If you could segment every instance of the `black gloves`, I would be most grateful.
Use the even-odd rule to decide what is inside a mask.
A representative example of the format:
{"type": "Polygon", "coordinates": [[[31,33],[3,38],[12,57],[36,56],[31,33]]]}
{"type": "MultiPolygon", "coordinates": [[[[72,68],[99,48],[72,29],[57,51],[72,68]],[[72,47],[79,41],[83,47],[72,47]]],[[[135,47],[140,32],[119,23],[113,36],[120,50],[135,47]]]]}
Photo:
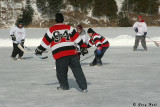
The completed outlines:
{"type": "Polygon", "coordinates": [[[88,52],[87,48],[81,48],[81,52],[83,56],[88,53],[88,52]]]}
{"type": "Polygon", "coordinates": [[[148,35],[147,34],[147,32],[144,32],[144,36],[148,35]]]}
{"type": "Polygon", "coordinates": [[[134,29],[136,33],[138,32],[138,28],[136,26],[134,29]]]}
{"type": "Polygon", "coordinates": [[[22,39],[21,41],[21,45],[24,45],[24,41],[26,40],[22,39]]]}
{"type": "Polygon", "coordinates": [[[15,35],[10,35],[13,41],[16,41],[16,39],[15,35]]]}
{"type": "Polygon", "coordinates": [[[144,32],[143,38],[144,37],[145,38],[147,34],[147,32],[144,32]]]}
{"type": "Polygon", "coordinates": [[[37,47],[35,51],[35,54],[38,55],[42,55],[42,52],[44,52],[37,47]]]}
{"type": "Polygon", "coordinates": [[[42,46],[41,45],[37,47],[35,51],[35,54],[38,55],[42,55],[42,54],[46,49],[42,46]]]}

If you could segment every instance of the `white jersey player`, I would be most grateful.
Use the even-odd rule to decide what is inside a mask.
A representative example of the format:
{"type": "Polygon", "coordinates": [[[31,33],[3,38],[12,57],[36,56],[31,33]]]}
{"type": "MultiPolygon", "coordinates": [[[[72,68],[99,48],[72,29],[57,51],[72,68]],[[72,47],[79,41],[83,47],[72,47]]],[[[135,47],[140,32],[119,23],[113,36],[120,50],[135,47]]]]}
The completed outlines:
{"type": "Polygon", "coordinates": [[[18,59],[16,58],[17,54],[19,55],[18,58],[19,59],[22,57],[24,52],[22,51],[18,48],[18,44],[21,44],[22,46],[23,47],[26,35],[26,34],[25,30],[23,26],[23,22],[21,21],[19,21],[17,25],[18,26],[13,27],[10,31],[10,35],[12,39],[13,43],[13,49],[11,57],[13,59],[18,59]]]}
{"type": "Polygon", "coordinates": [[[141,41],[141,43],[145,51],[147,51],[146,41],[145,41],[147,33],[147,26],[144,20],[142,20],[142,16],[139,16],[138,19],[138,21],[134,23],[133,27],[136,33],[135,44],[133,48],[133,51],[136,51],[139,44],[140,39],[141,41]]]}

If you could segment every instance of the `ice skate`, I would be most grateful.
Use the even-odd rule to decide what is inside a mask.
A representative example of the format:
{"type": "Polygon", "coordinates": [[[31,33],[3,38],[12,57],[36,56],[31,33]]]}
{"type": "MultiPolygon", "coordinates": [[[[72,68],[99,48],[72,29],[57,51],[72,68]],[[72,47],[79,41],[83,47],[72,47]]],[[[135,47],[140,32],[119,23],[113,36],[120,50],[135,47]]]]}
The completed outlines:
{"type": "Polygon", "coordinates": [[[18,56],[17,60],[21,60],[21,58],[22,57],[18,56]]]}
{"type": "Polygon", "coordinates": [[[101,63],[97,63],[96,66],[98,66],[98,67],[103,65],[101,63]]]}
{"type": "Polygon", "coordinates": [[[13,60],[17,60],[17,58],[12,56],[9,57],[13,60]]]}
{"type": "Polygon", "coordinates": [[[86,93],[89,91],[86,89],[84,89],[83,92],[86,93]]]}
{"type": "Polygon", "coordinates": [[[90,66],[95,66],[96,64],[92,62],[91,64],[90,62],[90,66]]]}
{"type": "Polygon", "coordinates": [[[71,91],[68,89],[66,89],[61,87],[57,87],[57,90],[67,91],[71,91]]]}

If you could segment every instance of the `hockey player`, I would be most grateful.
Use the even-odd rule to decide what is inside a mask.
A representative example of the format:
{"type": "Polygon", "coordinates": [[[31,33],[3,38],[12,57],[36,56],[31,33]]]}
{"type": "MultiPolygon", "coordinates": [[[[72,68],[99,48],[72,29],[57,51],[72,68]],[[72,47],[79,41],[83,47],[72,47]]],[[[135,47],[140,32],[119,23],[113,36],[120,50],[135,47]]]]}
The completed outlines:
{"type": "MultiPolygon", "coordinates": [[[[83,41],[83,43],[87,44],[88,40],[89,40],[89,36],[85,34],[87,33],[85,31],[82,26],[83,25],[78,25],[76,28],[77,32],[80,36],[83,41]]],[[[75,44],[78,54],[80,60],[80,56],[82,52],[83,57],[85,53],[86,55],[88,52],[87,48],[86,47],[80,48],[81,47],[77,44],[75,44]]]]}
{"type": "Polygon", "coordinates": [[[95,51],[94,50],[95,57],[92,63],[90,63],[90,66],[96,66],[94,65],[101,66],[102,66],[102,61],[101,60],[104,54],[109,47],[109,43],[108,40],[107,40],[102,36],[98,34],[91,28],[89,28],[87,32],[90,37],[90,39],[88,43],[88,47],[90,47],[94,45],[97,47],[95,51]]]}
{"type": "Polygon", "coordinates": [[[147,33],[147,26],[144,20],[142,20],[142,16],[139,16],[138,19],[138,21],[134,23],[133,27],[136,33],[135,42],[133,49],[133,51],[136,51],[139,44],[140,39],[141,41],[142,46],[146,52],[147,50],[146,41],[145,40],[147,33]]]}
{"type": "Polygon", "coordinates": [[[49,29],[43,38],[41,43],[34,52],[38,55],[42,55],[42,52],[45,51],[48,46],[51,48],[53,56],[56,61],[56,68],[57,78],[59,82],[60,86],[61,87],[57,87],[58,90],[69,90],[68,78],[67,76],[68,70],[68,66],[71,68],[77,83],[80,86],[78,87],[84,91],[82,92],[87,92],[87,84],[86,79],[81,67],[80,63],[78,59],[78,54],[74,45],[74,43],[78,44],[81,46],[85,45],[84,44],[76,30],[71,27],[71,26],[63,24],[64,18],[62,14],[61,13],[57,13],[55,16],[56,19],[55,20],[57,24],[49,28],[49,29]]]}
{"type": "Polygon", "coordinates": [[[23,26],[23,22],[21,21],[19,21],[16,27],[13,27],[10,31],[10,35],[12,39],[13,43],[13,49],[11,57],[12,59],[16,60],[17,58],[16,59],[17,53],[19,55],[18,58],[18,60],[21,59],[21,58],[23,55],[25,53],[18,48],[18,44],[21,44],[23,47],[25,40],[26,34],[25,30],[23,26]]]}

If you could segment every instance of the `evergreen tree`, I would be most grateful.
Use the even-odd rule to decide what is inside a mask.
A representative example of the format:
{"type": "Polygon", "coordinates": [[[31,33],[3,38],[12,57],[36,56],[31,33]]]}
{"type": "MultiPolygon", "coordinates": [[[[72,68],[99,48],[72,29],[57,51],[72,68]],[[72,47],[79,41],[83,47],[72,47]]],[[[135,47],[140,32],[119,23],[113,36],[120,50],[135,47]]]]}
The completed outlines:
{"type": "Polygon", "coordinates": [[[150,15],[154,14],[158,14],[159,5],[159,1],[157,0],[124,0],[122,8],[123,13],[124,12],[130,12],[139,13],[152,14],[150,15]]]}
{"type": "Polygon", "coordinates": [[[25,26],[29,25],[32,21],[33,11],[34,13],[33,9],[30,4],[30,0],[28,0],[26,1],[26,5],[25,7],[22,11],[23,13],[22,12],[22,17],[17,19],[17,23],[19,20],[22,20],[25,26]]]}
{"type": "Polygon", "coordinates": [[[118,25],[118,26],[123,27],[131,27],[132,26],[131,22],[128,17],[129,16],[127,16],[122,12],[120,12],[118,18],[119,18],[118,25]]]}
{"type": "Polygon", "coordinates": [[[81,9],[84,13],[89,7],[90,9],[91,4],[92,6],[93,0],[68,0],[72,6],[73,6],[75,11],[79,9],[81,9]]]}
{"type": "Polygon", "coordinates": [[[56,13],[59,12],[60,12],[60,11],[62,4],[62,0],[37,0],[36,4],[37,4],[38,9],[40,10],[43,15],[45,15],[50,18],[53,18],[56,13]]]}
{"type": "Polygon", "coordinates": [[[106,0],[94,0],[93,11],[93,16],[99,16],[97,17],[101,16],[106,15],[106,11],[105,13],[106,7],[106,0]]]}
{"type": "Polygon", "coordinates": [[[105,10],[106,8],[105,12],[107,16],[109,16],[113,17],[117,16],[118,8],[116,3],[115,0],[106,0],[106,6],[105,10]]]}
{"type": "Polygon", "coordinates": [[[48,8],[48,4],[47,0],[37,0],[36,3],[37,6],[39,10],[42,14],[46,14],[46,13],[48,9],[47,6],[48,8]]]}
{"type": "Polygon", "coordinates": [[[94,0],[93,13],[94,16],[105,16],[103,15],[113,17],[117,16],[117,12],[118,10],[117,5],[115,1],[116,0],[94,0]]]}
{"type": "Polygon", "coordinates": [[[159,10],[160,2],[157,0],[149,0],[148,8],[147,13],[152,15],[153,14],[158,14],[159,10]]]}
{"type": "Polygon", "coordinates": [[[48,0],[48,5],[49,3],[48,7],[49,9],[48,13],[51,19],[52,18],[53,18],[56,13],[59,12],[60,12],[61,7],[62,3],[62,0],[48,0]]]}

